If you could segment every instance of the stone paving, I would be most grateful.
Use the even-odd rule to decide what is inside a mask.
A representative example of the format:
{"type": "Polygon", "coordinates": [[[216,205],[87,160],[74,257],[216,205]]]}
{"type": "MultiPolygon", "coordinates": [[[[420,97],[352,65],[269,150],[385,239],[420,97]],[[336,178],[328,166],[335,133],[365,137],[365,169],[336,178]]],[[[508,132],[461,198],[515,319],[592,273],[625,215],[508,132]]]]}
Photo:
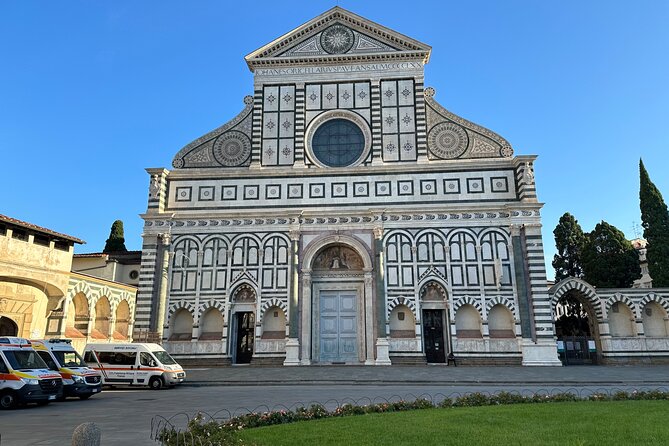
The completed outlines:
{"type": "Polygon", "coordinates": [[[593,366],[539,367],[501,366],[497,367],[409,366],[325,366],[293,367],[268,367],[238,366],[215,368],[187,368],[187,380],[185,385],[197,386],[218,385],[279,385],[302,384],[372,384],[376,385],[407,384],[566,384],[590,385],[603,384],[646,385],[669,386],[669,365],[637,366],[593,366]]]}

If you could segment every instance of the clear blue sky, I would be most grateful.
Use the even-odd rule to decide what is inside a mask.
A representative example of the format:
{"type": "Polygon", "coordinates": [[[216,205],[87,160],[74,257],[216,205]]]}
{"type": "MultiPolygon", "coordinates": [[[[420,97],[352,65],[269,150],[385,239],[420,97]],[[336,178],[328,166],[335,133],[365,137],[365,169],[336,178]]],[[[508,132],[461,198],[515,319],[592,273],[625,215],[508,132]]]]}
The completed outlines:
{"type": "Polygon", "coordinates": [[[563,212],[572,212],[587,232],[604,219],[634,238],[633,222],[640,222],[638,199],[638,160],[642,156],[653,181],[669,200],[669,1],[508,0],[504,1],[218,1],[57,1],[1,0],[0,5],[0,159],[2,164],[0,213],[87,240],[76,252],[101,251],[113,220],[124,220],[127,249],[141,249],[142,213],[146,208],[148,180],[144,167],[170,167],[173,156],[185,144],[228,121],[242,109],[242,97],[252,93],[252,77],[243,60],[243,56],[337,4],[434,47],[426,71],[426,85],[436,87],[436,99],[449,110],[502,134],[519,154],[537,154],[536,173],[539,199],[546,204],[542,213],[548,266],[554,253],[553,229],[563,212]]]}

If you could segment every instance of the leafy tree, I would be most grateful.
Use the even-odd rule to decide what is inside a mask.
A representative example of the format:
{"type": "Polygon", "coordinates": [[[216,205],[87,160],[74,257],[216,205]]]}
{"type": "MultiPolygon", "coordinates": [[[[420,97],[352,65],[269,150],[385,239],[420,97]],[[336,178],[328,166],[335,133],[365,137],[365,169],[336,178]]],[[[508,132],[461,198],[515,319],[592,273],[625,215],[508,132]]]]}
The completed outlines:
{"type": "Polygon", "coordinates": [[[104,253],[117,252],[126,252],[127,250],[124,243],[124,234],[123,223],[121,220],[117,220],[112,224],[109,237],[106,241],[105,247],[103,251],[104,253]]]}
{"type": "Polygon", "coordinates": [[[642,225],[644,229],[644,237],[647,241],[646,252],[650,276],[655,287],[669,287],[669,212],[660,192],[650,179],[641,159],[639,164],[640,176],[640,205],[642,225]]]}
{"type": "Polygon", "coordinates": [[[584,280],[596,287],[615,288],[624,288],[631,287],[634,281],[641,276],[638,253],[622,232],[614,226],[602,221],[595,228],[587,237],[587,242],[583,245],[582,257],[584,280]]]}
{"type": "Polygon", "coordinates": [[[565,213],[560,219],[558,224],[552,233],[554,233],[557,252],[554,256],[552,264],[555,270],[555,281],[558,282],[568,277],[583,278],[583,272],[581,255],[582,249],[586,239],[582,229],[573,215],[569,213],[565,213]]]}

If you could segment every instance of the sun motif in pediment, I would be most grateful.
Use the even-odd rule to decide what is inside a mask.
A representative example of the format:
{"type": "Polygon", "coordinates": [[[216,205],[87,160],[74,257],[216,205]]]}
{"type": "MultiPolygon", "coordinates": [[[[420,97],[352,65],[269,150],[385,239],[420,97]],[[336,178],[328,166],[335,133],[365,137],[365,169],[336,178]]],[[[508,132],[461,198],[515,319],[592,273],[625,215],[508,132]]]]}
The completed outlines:
{"type": "Polygon", "coordinates": [[[351,29],[343,25],[335,24],[323,31],[320,37],[320,43],[322,48],[329,54],[340,54],[348,52],[354,46],[355,35],[351,29]]]}

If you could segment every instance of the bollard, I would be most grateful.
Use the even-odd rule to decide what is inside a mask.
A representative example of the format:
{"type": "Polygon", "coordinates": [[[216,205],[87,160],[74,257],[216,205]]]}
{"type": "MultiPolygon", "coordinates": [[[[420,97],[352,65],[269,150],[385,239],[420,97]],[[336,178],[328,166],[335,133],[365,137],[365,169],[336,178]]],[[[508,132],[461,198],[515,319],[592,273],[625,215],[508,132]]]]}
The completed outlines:
{"type": "Polygon", "coordinates": [[[75,428],[72,438],[72,446],[100,446],[101,442],[101,429],[94,423],[90,422],[81,424],[75,428]]]}

